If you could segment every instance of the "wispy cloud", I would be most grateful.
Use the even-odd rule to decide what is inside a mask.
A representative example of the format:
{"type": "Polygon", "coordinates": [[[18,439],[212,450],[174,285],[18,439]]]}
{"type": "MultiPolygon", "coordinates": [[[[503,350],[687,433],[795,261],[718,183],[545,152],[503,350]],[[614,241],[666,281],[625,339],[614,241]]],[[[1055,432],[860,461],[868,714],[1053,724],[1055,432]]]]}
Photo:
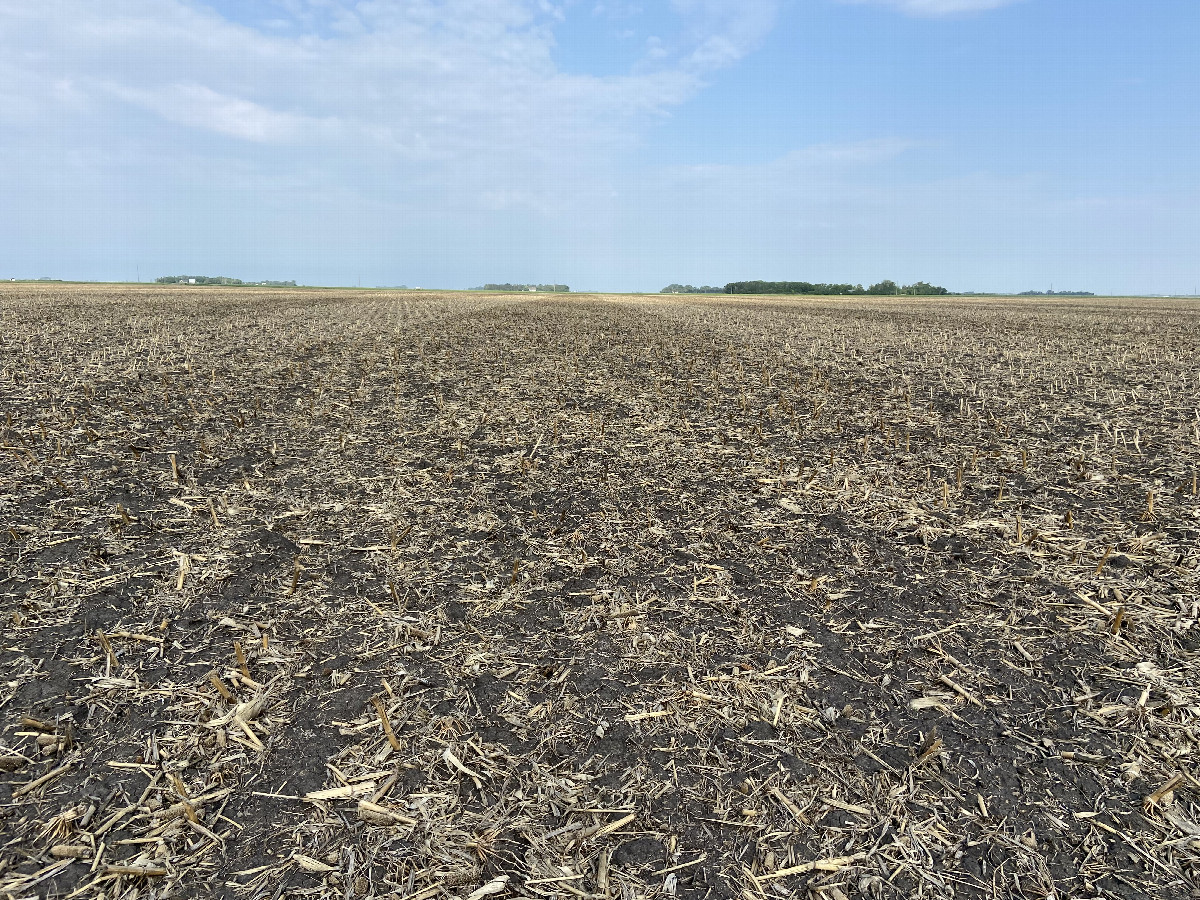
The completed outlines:
{"type": "Polygon", "coordinates": [[[610,222],[624,200],[628,154],[668,114],[696,96],[718,71],[753,52],[774,23],[779,0],[677,0],[654,23],[659,36],[623,73],[598,75],[565,70],[557,64],[557,31],[565,14],[593,20],[591,3],[564,0],[69,0],[42,3],[0,0],[0,209],[0,245],[34,247],[69,243],[161,247],[172,259],[203,258],[217,248],[255,260],[271,246],[303,259],[355,254],[456,246],[541,246],[546,233],[564,234],[578,223],[610,222]]]}
{"type": "Polygon", "coordinates": [[[671,0],[671,5],[690,24],[687,33],[693,48],[685,57],[685,63],[695,69],[702,71],[720,68],[736,62],[757,47],[774,26],[778,8],[777,0],[671,0]]]}
{"type": "Polygon", "coordinates": [[[840,0],[844,3],[860,5],[873,5],[893,8],[907,15],[923,17],[939,17],[970,13],[981,12],[1019,3],[1025,0],[840,0]]]}
{"type": "MultiPolygon", "coordinates": [[[[1171,267],[1191,281],[1198,224],[1194,166],[1150,179],[1171,190],[1110,189],[1106,176],[1051,171],[1031,180],[1021,173],[1044,162],[1015,161],[1003,150],[970,149],[948,100],[945,119],[875,115],[851,83],[844,102],[865,104],[846,127],[806,90],[777,110],[778,83],[734,81],[743,94],[701,97],[705,85],[765,43],[784,0],[258,0],[0,0],[0,266],[29,274],[119,275],[218,268],[227,274],[320,280],[356,277],[360,265],[407,283],[464,285],[485,280],[552,281],[630,288],[684,280],[716,284],[737,277],[797,277],[832,280],[929,278],[957,286],[1030,287],[1008,271],[1038,274],[1021,261],[1042,254],[1049,277],[1074,253],[1080,265],[1171,267]],[[615,74],[586,74],[587,53],[572,57],[569,42],[628,21],[643,52],[615,74]],[[722,118],[744,98],[762,108],[731,129],[722,118]],[[680,129],[663,128],[670,141],[647,137],[679,110],[680,129]],[[874,120],[888,137],[844,142],[838,135],[871,136],[874,120]],[[932,145],[905,139],[908,121],[916,134],[937,135],[932,145]],[[763,147],[776,147],[774,158],[747,164],[763,147]],[[1071,184],[1086,184],[1086,203],[1073,200],[1071,184]]],[[[978,15],[1022,0],[843,0],[920,18],[978,15]]],[[[1047,128],[990,98],[997,121],[1015,121],[1013,142],[1047,128]]],[[[787,36],[797,57],[819,36],[798,31],[787,36]]],[[[1188,108],[1184,100],[1168,135],[1181,135],[1188,108]]],[[[1127,147],[1130,159],[1156,160],[1127,147]]]]}
{"type": "Polygon", "coordinates": [[[253,101],[220,93],[206,86],[195,84],[171,84],[147,90],[120,85],[110,86],[113,95],[127,102],[158,114],[167,121],[185,126],[210,130],[220,134],[249,141],[269,143],[289,143],[304,138],[314,137],[321,128],[337,128],[337,121],[334,117],[323,120],[269,108],[253,101]]]}
{"type": "Polygon", "coordinates": [[[207,8],[178,0],[122,0],[101,4],[79,0],[34,5],[15,0],[0,0],[0,52],[13,72],[4,82],[68,80],[83,89],[92,86],[96,103],[114,99],[157,113],[161,119],[251,141],[313,140],[313,124],[337,120],[342,128],[376,138],[386,135],[389,148],[454,155],[473,145],[518,149],[534,130],[609,142],[627,133],[639,118],[667,110],[695,94],[709,73],[750,53],[772,25],[777,0],[674,0],[686,37],[675,53],[646,61],[623,76],[597,77],[564,74],[553,65],[554,26],[564,13],[559,5],[542,0],[380,0],[364,4],[340,0],[289,0],[274,7],[275,18],[236,23],[207,8]]]}
{"type": "MultiPolygon", "coordinates": [[[[510,206],[519,198],[570,194],[583,179],[600,177],[614,154],[635,144],[651,124],[698,93],[713,73],[752,52],[772,26],[779,0],[672,0],[679,33],[669,42],[653,46],[624,74],[598,76],[564,72],[555,64],[555,30],[568,6],[546,0],[249,0],[228,15],[195,0],[57,0],[52,5],[0,0],[0,122],[19,128],[7,141],[44,141],[48,130],[69,131],[124,122],[94,133],[96,142],[138,142],[140,151],[163,161],[196,150],[193,135],[201,132],[232,165],[270,165],[269,177],[313,178],[310,191],[362,189],[372,199],[427,196],[436,184],[446,205],[510,206]],[[220,141],[271,146],[274,156],[259,161],[220,141]]],[[[549,207],[528,199],[519,202],[531,210],[549,207]]]]}

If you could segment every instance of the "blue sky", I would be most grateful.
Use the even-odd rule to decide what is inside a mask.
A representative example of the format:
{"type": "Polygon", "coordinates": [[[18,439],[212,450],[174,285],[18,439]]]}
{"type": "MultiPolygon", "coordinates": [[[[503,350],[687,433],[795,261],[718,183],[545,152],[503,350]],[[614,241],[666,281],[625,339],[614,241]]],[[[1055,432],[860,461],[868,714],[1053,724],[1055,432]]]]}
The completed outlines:
{"type": "Polygon", "coordinates": [[[181,273],[298,280],[305,283],[469,287],[488,281],[569,283],[575,289],[656,290],[671,282],[720,284],[750,278],[859,282],[928,280],[958,290],[1082,289],[1105,293],[1193,293],[1200,281],[1200,4],[1191,0],[202,0],[0,0],[0,276],[123,280],[181,273]]]}

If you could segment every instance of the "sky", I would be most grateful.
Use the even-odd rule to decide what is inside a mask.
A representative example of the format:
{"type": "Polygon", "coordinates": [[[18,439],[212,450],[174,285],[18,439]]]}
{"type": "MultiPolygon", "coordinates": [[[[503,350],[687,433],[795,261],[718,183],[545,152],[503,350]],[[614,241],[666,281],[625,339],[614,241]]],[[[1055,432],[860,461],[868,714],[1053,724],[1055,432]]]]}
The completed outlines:
{"type": "Polygon", "coordinates": [[[713,284],[752,279],[863,283],[928,281],[959,291],[1085,290],[1100,293],[1194,293],[1200,281],[1200,4],[1193,0],[20,0],[0,0],[0,277],[126,281],[186,273],[339,285],[469,288],[488,282],[567,283],[575,290],[656,291],[670,283],[713,284]]]}

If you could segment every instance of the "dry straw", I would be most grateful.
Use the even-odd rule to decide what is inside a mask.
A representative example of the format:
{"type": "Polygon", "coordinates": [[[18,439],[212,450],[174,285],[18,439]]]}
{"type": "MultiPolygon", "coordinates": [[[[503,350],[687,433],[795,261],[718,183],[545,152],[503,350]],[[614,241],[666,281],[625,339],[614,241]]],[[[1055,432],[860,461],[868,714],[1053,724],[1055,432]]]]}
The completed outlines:
{"type": "Polygon", "coordinates": [[[1193,759],[1199,739],[1196,445],[1200,306],[1181,302],[610,298],[9,286],[0,297],[0,607],[6,626],[0,685],[0,896],[311,898],[855,898],[1191,896],[1200,882],[1200,815],[1193,759]]]}

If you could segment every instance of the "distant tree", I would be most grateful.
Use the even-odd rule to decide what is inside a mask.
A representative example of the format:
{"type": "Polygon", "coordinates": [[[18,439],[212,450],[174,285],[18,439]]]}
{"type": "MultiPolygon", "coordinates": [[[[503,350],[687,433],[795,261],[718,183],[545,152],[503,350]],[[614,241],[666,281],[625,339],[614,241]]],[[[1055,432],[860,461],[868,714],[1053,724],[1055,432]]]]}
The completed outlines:
{"type": "Polygon", "coordinates": [[[723,293],[725,289],[717,287],[704,285],[698,287],[690,285],[671,284],[661,290],[660,293],[684,294],[698,294],[723,293]]]}
{"type": "Polygon", "coordinates": [[[1022,292],[1017,296],[1059,296],[1082,297],[1095,296],[1093,292],[1077,291],[1060,291],[1056,292],[1052,290],[1044,292],[1038,291],[1028,291],[1022,292]]]}
{"type": "Polygon", "coordinates": [[[796,295],[854,295],[863,294],[864,290],[861,285],[799,282],[746,281],[729,283],[725,287],[725,292],[731,294],[773,294],[796,295]]]}
{"type": "Polygon", "coordinates": [[[523,284],[501,283],[487,283],[476,290],[511,292],[559,292],[563,293],[570,292],[569,286],[564,284],[523,284]]]}
{"type": "Polygon", "coordinates": [[[926,282],[920,281],[910,285],[901,288],[900,293],[906,295],[943,295],[949,292],[943,287],[932,285],[926,282]]]}
{"type": "MultiPolygon", "coordinates": [[[[865,289],[859,284],[816,283],[802,282],[773,282],[757,281],[731,282],[725,286],[724,291],[730,294],[828,295],[874,295],[891,296],[904,294],[909,295],[939,295],[948,293],[947,289],[924,282],[920,282],[902,287],[892,280],[884,280],[865,289]]],[[[663,293],[705,292],[708,288],[692,289],[686,285],[672,285],[664,289],[663,293]]]]}
{"type": "Polygon", "coordinates": [[[156,283],[165,284],[175,283],[205,285],[230,285],[235,286],[244,284],[243,280],[220,276],[164,276],[156,279],[156,283]]]}

